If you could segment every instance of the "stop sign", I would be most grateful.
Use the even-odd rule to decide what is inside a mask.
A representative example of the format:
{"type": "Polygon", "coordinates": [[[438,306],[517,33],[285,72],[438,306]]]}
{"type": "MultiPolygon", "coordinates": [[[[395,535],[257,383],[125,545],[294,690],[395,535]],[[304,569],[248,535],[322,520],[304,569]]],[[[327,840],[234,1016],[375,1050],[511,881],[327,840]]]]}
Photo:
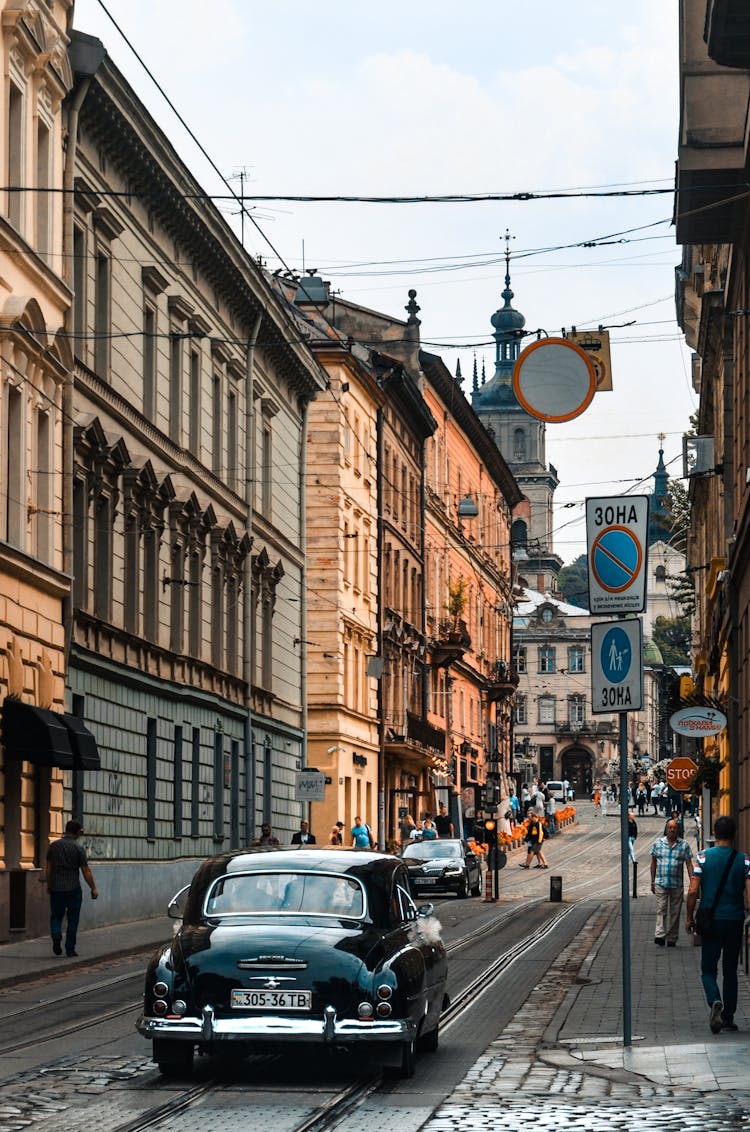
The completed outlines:
{"type": "Polygon", "coordinates": [[[689,788],[698,769],[697,764],[691,759],[687,757],[677,757],[670,761],[666,769],[666,781],[671,788],[677,791],[685,791],[689,788]]]}

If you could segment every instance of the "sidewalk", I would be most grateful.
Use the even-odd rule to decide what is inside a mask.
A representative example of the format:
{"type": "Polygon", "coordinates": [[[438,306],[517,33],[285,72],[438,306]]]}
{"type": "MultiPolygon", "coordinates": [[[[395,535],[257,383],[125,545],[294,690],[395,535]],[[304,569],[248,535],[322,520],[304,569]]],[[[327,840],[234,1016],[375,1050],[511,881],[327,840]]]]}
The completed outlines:
{"type": "Polygon", "coordinates": [[[49,936],[0,945],[0,988],[13,985],[20,980],[90,966],[100,962],[152,950],[169,939],[173,922],[164,915],[146,920],[88,929],[82,926],[78,930],[77,957],[53,956],[49,936]]]}
{"type": "Polygon", "coordinates": [[[622,1041],[620,902],[601,906],[584,924],[576,939],[557,957],[513,1019],[424,1126],[430,1132],[481,1132],[500,1127],[505,1132],[527,1132],[532,1127],[572,1132],[746,1132],[750,1127],[750,981],[740,969],[739,1033],[711,1034],[699,977],[700,950],[683,936],[675,949],[658,949],[653,942],[655,901],[649,892],[631,904],[633,1044],[625,1050],[622,1041]]]}

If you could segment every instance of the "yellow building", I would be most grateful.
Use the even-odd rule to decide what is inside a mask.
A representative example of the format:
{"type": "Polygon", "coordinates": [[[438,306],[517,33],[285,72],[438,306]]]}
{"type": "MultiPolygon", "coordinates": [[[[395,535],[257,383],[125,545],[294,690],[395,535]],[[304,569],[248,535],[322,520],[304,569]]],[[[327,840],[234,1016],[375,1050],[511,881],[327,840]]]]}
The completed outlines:
{"type": "Polygon", "coordinates": [[[47,4],[0,1],[0,49],[4,81],[0,89],[0,124],[2,183],[9,188],[0,197],[0,431],[3,454],[0,477],[0,691],[3,748],[0,757],[0,941],[35,928],[47,915],[43,887],[34,882],[50,837],[62,832],[62,767],[73,768],[74,759],[68,730],[46,708],[62,714],[64,706],[64,621],[70,589],[69,578],[63,571],[63,412],[72,359],[64,329],[72,295],[63,280],[63,102],[72,84],[66,29],[71,1],[52,0],[47,4]]]}

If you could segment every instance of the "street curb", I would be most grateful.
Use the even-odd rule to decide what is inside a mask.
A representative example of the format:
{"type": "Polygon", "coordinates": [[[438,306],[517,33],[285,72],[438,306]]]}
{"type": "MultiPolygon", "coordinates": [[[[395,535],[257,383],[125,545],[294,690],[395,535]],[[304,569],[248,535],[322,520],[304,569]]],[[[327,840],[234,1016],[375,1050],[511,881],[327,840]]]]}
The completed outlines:
{"type": "Polygon", "coordinates": [[[89,956],[79,956],[75,958],[55,957],[55,962],[49,962],[45,959],[41,965],[32,970],[26,968],[23,972],[12,975],[0,976],[0,989],[5,989],[34,982],[51,975],[90,968],[100,964],[120,959],[124,959],[144,953],[149,954],[164,944],[169,934],[165,932],[152,942],[148,940],[102,954],[89,956]]]}
{"type": "Polygon", "coordinates": [[[609,937],[619,914],[619,905],[615,904],[610,909],[605,918],[598,936],[594,944],[582,961],[575,984],[569,988],[562,1002],[542,1034],[540,1045],[540,1049],[560,1049],[567,1052],[566,1047],[560,1046],[559,1039],[560,1032],[564,1026],[574,1002],[581,990],[584,979],[588,980],[588,975],[603,945],[609,937]]]}

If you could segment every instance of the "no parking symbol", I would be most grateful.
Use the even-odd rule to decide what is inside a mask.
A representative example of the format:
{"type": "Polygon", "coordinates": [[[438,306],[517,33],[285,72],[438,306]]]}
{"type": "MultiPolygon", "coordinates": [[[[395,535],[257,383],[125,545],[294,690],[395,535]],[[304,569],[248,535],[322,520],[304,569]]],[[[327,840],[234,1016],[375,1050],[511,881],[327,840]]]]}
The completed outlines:
{"type": "Polygon", "coordinates": [[[648,497],[623,497],[586,499],[589,593],[589,607],[592,613],[629,613],[642,612],[645,607],[646,553],[648,527],[648,497]]]}

